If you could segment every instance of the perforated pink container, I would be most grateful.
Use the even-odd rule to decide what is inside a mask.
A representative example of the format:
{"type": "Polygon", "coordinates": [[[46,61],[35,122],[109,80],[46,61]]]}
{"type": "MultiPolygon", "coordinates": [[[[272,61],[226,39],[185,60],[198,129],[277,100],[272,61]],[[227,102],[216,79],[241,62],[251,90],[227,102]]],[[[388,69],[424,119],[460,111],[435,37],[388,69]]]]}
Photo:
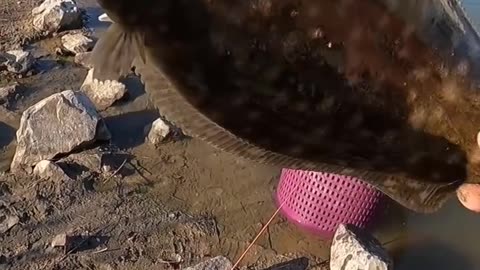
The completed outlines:
{"type": "Polygon", "coordinates": [[[361,228],[366,228],[370,225],[378,210],[384,195],[373,187],[357,178],[333,174],[310,171],[283,169],[281,175],[279,184],[276,195],[277,202],[280,206],[284,202],[281,212],[289,221],[294,223],[301,228],[325,238],[331,238],[339,224],[353,224],[361,228]]]}

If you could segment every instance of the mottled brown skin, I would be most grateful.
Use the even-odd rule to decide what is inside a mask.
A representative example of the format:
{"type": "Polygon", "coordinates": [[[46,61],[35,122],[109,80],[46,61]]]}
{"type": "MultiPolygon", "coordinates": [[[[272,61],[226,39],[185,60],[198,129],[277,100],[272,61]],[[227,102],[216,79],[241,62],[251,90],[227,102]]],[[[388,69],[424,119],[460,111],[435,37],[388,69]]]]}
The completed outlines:
{"type": "MultiPolygon", "coordinates": [[[[139,34],[144,82],[163,113],[195,135],[221,148],[259,161],[297,168],[322,170],[360,177],[405,206],[420,212],[436,211],[463,180],[478,182],[475,149],[475,130],[480,124],[477,95],[469,90],[458,75],[440,69],[443,62],[429,47],[419,41],[412,29],[374,1],[320,0],[275,1],[271,0],[149,0],[137,1],[99,0],[109,15],[125,32],[139,34]],[[252,148],[249,143],[267,151],[252,148]]],[[[96,77],[106,76],[108,68],[97,53],[96,77]]]]}

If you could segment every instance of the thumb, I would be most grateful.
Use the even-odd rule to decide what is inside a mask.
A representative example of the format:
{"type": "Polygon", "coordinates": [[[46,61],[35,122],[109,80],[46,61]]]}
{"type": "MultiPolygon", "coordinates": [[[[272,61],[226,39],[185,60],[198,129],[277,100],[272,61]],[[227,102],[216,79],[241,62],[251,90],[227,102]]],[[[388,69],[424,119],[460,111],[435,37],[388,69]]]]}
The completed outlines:
{"type": "Polygon", "coordinates": [[[480,184],[462,184],[457,190],[457,197],[464,207],[470,210],[475,212],[480,213],[480,184]]]}

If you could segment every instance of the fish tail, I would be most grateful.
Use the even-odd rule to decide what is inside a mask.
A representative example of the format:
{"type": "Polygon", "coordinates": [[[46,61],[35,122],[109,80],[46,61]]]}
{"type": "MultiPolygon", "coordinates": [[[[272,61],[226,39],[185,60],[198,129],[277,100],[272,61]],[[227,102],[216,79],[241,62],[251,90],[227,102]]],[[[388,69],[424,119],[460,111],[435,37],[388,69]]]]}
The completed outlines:
{"type": "Polygon", "coordinates": [[[119,24],[113,23],[102,36],[97,43],[94,48],[90,59],[94,70],[93,74],[93,78],[103,81],[106,80],[116,80],[130,73],[132,67],[135,60],[139,58],[141,61],[145,62],[145,49],[143,36],[140,32],[134,31],[127,31],[119,24]]]}

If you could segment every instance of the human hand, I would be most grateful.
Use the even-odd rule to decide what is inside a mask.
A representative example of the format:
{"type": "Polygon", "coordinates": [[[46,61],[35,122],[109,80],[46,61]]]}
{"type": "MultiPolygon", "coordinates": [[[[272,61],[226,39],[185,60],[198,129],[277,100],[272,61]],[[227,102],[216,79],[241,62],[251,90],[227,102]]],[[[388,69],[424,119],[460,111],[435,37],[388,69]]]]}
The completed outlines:
{"type": "MultiPolygon", "coordinates": [[[[458,188],[457,193],[457,197],[464,207],[470,210],[475,212],[480,213],[480,184],[463,184],[458,188]]],[[[477,135],[477,143],[480,148],[480,131],[477,135]]]]}

